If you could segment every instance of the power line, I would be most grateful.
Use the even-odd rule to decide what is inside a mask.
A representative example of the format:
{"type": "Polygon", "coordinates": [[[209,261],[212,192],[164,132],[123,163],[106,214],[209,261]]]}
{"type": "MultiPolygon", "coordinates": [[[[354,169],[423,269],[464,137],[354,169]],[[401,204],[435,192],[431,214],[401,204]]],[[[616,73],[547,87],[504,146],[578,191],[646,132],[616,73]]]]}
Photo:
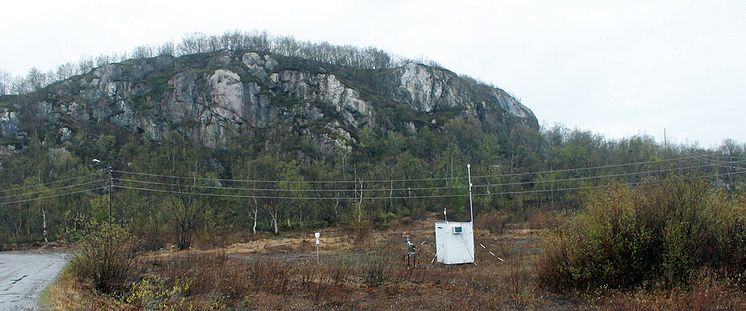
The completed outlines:
{"type": "MultiPolygon", "coordinates": [[[[530,184],[553,183],[627,176],[639,174],[649,174],[705,167],[717,165],[721,166],[725,164],[737,164],[746,162],[745,160],[725,162],[720,160],[717,164],[708,161],[709,164],[648,171],[639,171],[622,173],[547,180],[484,184],[474,186],[483,188],[487,187],[530,184]]],[[[701,155],[689,155],[685,157],[675,158],[657,161],[648,161],[620,164],[568,169],[507,174],[475,176],[480,178],[502,176],[516,176],[521,175],[575,171],[636,165],[648,163],[660,163],[705,157],[701,155]]],[[[195,188],[227,190],[279,192],[346,192],[361,191],[357,189],[279,189],[257,188],[228,187],[200,185],[195,188]]],[[[186,179],[184,178],[217,181],[250,182],[260,183],[275,182],[284,182],[282,181],[222,179],[151,174],[122,171],[115,171],[120,173],[145,176],[186,179]]],[[[369,193],[373,191],[410,191],[456,189],[466,188],[468,186],[443,186],[441,187],[418,187],[396,188],[375,188],[364,191],[369,193]]],[[[77,187],[105,181],[104,179],[89,182],[21,194],[11,195],[0,197],[0,199],[5,199],[33,195],[77,187]]],[[[92,176],[100,175],[104,172],[97,173],[59,180],[47,183],[2,190],[2,192],[16,191],[44,185],[51,185],[92,176]]],[[[117,178],[118,181],[155,185],[160,185],[174,187],[179,185],[169,183],[117,178]]],[[[406,179],[375,180],[367,182],[382,181],[415,181],[438,180],[458,179],[463,177],[445,177],[443,178],[406,179]]],[[[454,195],[420,196],[411,196],[392,196],[368,197],[385,199],[404,198],[443,197],[450,197],[454,195]]],[[[358,182],[360,181],[283,181],[290,182],[321,183],[332,182],[337,183],[358,182]]],[[[128,187],[140,190],[159,191],[170,191],[166,190],[137,187],[128,187]]],[[[262,198],[300,198],[298,197],[268,196],[262,196],[262,198]]],[[[333,199],[357,199],[357,197],[349,198],[330,198],[333,199]]],[[[307,197],[311,199],[318,199],[318,197],[307,197]]],[[[557,188],[549,191],[559,191],[557,188]]],[[[209,194],[216,196],[220,194],[209,194]]],[[[117,188],[124,188],[122,185],[117,188]]]]}
{"type": "MultiPolygon", "coordinates": [[[[548,189],[537,189],[531,190],[513,191],[509,191],[494,193],[487,193],[475,194],[475,196],[505,195],[514,194],[521,194],[538,193],[558,191],[559,192],[563,191],[580,190],[603,188],[609,187],[611,185],[595,185],[593,186],[583,186],[566,188],[548,189]]],[[[687,178],[682,178],[686,180],[692,179],[701,178],[715,177],[725,175],[736,175],[746,173],[746,170],[727,173],[706,175],[687,178]]],[[[630,183],[626,183],[626,185],[632,185],[651,184],[667,182],[667,180],[651,180],[649,181],[643,181],[630,183]]]]}
{"type": "MultiPolygon", "coordinates": [[[[355,184],[360,182],[360,180],[271,180],[249,179],[233,179],[169,175],[147,173],[128,171],[114,170],[113,172],[125,175],[134,175],[161,178],[180,179],[203,180],[232,182],[239,183],[276,183],[280,182],[317,184],[324,183],[334,184],[343,183],[355,184]]],[[[658,160],[644,161],[628,163],[606,165],[587,167],[552,170],[537,171],[520,173],[510,173],[496,174],[472,176],[472,178],[481,178],[504,177],[549,173],[553,173],[599,169],[621,167],[645,164],[659,164],[669,162],[686,160],[691,159],[691,155],[682,157],[658,160]]],[[[427,178],[405,179],[378,179],[362,180],[367,183],[429,181],[466,179],[466,176],[459,176],[455,177],[439,177],[427,178]]]]}
{"type": "MultiPolygon", "coordinates": [[[[474,186],[476,187],[507,186],[512,185],[538,184],[545,183],[551,183],[567,181],[574,181],[606,178],[630,176],[641,174],[649,174],[669,172],[698,168],[709,167],[715,166],[716,165],[711,163],[709,164],[698,165],[692,166],[671,168],[658,170],[629,172],[612,174],[577,177],[572,177],[560,179],[552,179],[532,181],[516,182],[496,183],[477,185],[474,186]]],[[[733,164],[746,162],[746,160],[741,160],[739,161],[727,162],[733,164]]]]}
{"type": "MultiPolygon", "coordinates": [[[[234,198],[246,198],[269,199],[282,199],[305,200],[359,200],[359,197],[302,197],[280,196],[252,195],[225,194],[198,192],[190,192],[170,190],[134,187],[118,185],[114,185],[114,188],[154,192],[175,194],[190,195],[234,198]]],[[[468,194],[455,194],[451,195],[440,195],[390,196],[364,197],[364,200],[391,199],[411,199],[434,198],[468,197],[468,194]]]]}
{"type": "MultiPolygon", "coordinates": [[[[710,159],[712,155],[702,156],[708,158],[704,159],[698,159],[694,156],[690,157],[693,159],[697,160],[701,162],[710,163],[715,166],[718,166],[726,168],[731,168],[731,166],[729,165],[735,164],[740,161],[722,161],[715,159],[710,159]]],[[[742,156],[730,155],[730,157],[734,158],[745,159],[742,156]]],[[[713,155],[716,157],[720,157],[724,155],[722,155],[713,155]]],[[[740,166],[737,168],[741,168],[740,166]]]]}
{"type": "MultiPolygon", "coordinates": [[[[359,197],[305,197],[254,195],[208,193],[200,192],[190,192],[160,189],[134,187],[115,185],[115,188],[163,193],[189,195],[232,198],[278,199],[301,200],[359,200],[359,197]]],[[[591,189],[608,187],[608,185],[595,185],[593,186],[585,186],[564,188],[548,189],[539,189],[519,191],[508,191],[493,193],[489,193],[474,194],[478,196],[520,194],[537,193],[557,191],[565,191],[591,189]]],[[[469,194],[453,194],[449,195],[426,195],[404,196],[369,196],[364,198],[364,200],[396,199],[413,199],[436,198],[446,198],[467,197],[469,194]]],[[[746,169],[741,171],[721,174],[716,174],[685,178],[683,179],[701,178],[705,178],[726,175],[734,175],[746,173],[746,169]]],[[[654,180],[652,181],[645,181],[626,183],[629,185],[652,184],[666,182],[666,180],[654,180]]]]}
{"type": "MultiPolygon", "coordinates": [[[[115,188],[143,191],[176,194],[218,197],[241,198],[276,199],[315,200],[358,200],[358,197],[325,197],[281,196],[226,194],[195,192],[193,193],[181,191],[114,185],[115,188]]],[[[588,186],[548,189],[540,189],[517,191],[508,191],[493,193],[488,192],[474,195],[478,196],[520,194],[567,191],[600,188],[608,187],[608,185],[595,185],[593,186],[588,186]]],[[[430,195],[396,196],[368,196],[363,200],[396,199],[452,198],[469,196],[466,194],[450,194],[448,195],[430,195]]],[[[653,171],[630,172],[618,174],[602,175],[563,179],[565,181],[609,177],[614,177],[623,175],[658,172],[710,166],[712,165],[700,165],[696,166],[653,171]]],[[[5,202],[0,202],[0,205],[28,202],[38,200],[58,197],[86,192],[105,188],[107,187],[96,187],[81,190],[41,197],[5,202]]],[[[91,184],[106,181],[104,180],[96,180],[90,182],[39,191],[26,194],[6,196],[1,198],[8,198],[20,196],[37,194],[91,184]]],[[[691,178],[702,178],[744,174],[746,170],[740,170],[731,172],[701,176],[691,178]]],[[[626,184],[630,185],[634,185],[665,182],[667,180],[656,180],[652,181],[643,181],[626,184]]],[[[86,176],[82,176],[48,183],[45,184],[52,184],[85,177],[86,176]]],[[[485,187],[499,185],[501,184],[486,184],[482,185],[475,185],[475,187],[485,187]]],[[[398,188],[399,191],[404,190],[414,190],[418,188],[398,188]]],[[[739,161],[723,162],[721,163],[738,163],[746,160],[739,161]]],[[[22,187],[24,190],[32,186],[22,187]]],[[[234,190],[247,190],[238,188],[234,190]]],[[[381,189],[390,191],[392,189],[381,189]]],[[[87,175],[94,176],[98,174],[87,175]]]]}
{"type": "Polygon", "coordinates": [[[73,188],[96,183],[102,183],[106,181],[105,179],[101,180],[98,180],[82,183],[54,188],[50,188],[37,191],[33,192],[19,194],[4,196],[0,197],[0,199],[6,199],[16,197],[30,196],[48,192],[57,191],[59,190],[73,188]]]}
{"type": "Polygon", "coordinates": [[[29,185],[21,187],[16,188],[4,189],[0,190],[0,193],[5,192],[17,191],[40,186],[46,186],[54,184],[61,183],[68,181],[95,176],[103,174],[105,172],[100,172],[92,174],[91,174],[75,177],[59,180],[54,181],[46,183],[42,183],[33,185],[29,185]]]}
{"type": "MultiPolygon", "coordinates": [[[[270,180],[248,179],[230,179],[220,178],[198,177],[168,175],[154,174],[137,172],[113,170],[113,172],[125,175],[136,175],[162,178],[181,179],[205,180],[216,181],[221,181],[245,183],[276,183],[280,182],[295,183],[305,183],[314,184],[327,183],[331,184],[340,183],[348,183],[352,184],[361,182],[358,180],[349,180],[345,181],[339,180],[270,180]]],[[[435,177],[431,178],[403,179],[396,179],[362,180],[366,183],[381,182],[399,182],[422,181],[431,181],[455,179],[464,179],[467,177],[435,177]]]]}
{"type": "MultiPolygon", "coordinates": [[[[265,188],[247,188],[237,187],[219,186],[197,185],[183,185],[170,183],[147,181],[128,179],[114,178],[114,180],[119,181],[136,183],[154,185],[161,185],[175,187],[187,187],[205,189],[235,190],[250,191],[283,192],[349,192],[364,191],[360,189],[297,189],[265,188]]],[[[404,191],[427,190],[457,189],[462,188],[469,188],[465,185],[460,185],[458,186],[424,187],[391,188],[378,188],[363,190],[367,193],[374,191],[404,191]]]]}
{"type": "MultiPolygon", "coordinates": [[[[219,197],[245,198],[278,199],[317,200],[356,200],[359,198],[353,197],[290,197],[268,196],[240,195],[205,193],[191,193],[176,191],[142,188],[114,185],[115,188],[164,193],[193,195],[219,197]]],[[[494,193],[487,193],[475,194],[475,196],[486,196],[516,194],[521,194],[538,193],[554,191],[558,192],[602,188],[610,187],[608,185],[597,185],[593,186],[587,186],[563,188],[551,189],[541,189],[518,191],[509,191],[494,193]]],[[[0,202],[0,205],[5,205],[17,203],[21,203],[82,193],[100,189],[104,189],[107,187],[97,187],[59,194],[28,199],[5,202],[0,202]]],[[[469,195],[465,194],[458,194],[456,195],[438,195],[416,196],[394,196],[366,197],[365,200],[388,199],[409,199],[432,198],[444,198],[465,197],[469,195]]],[[[727,175],[737,175],[746,173],[746,170],[718,174],[714,174],[696,177],[686,178],[684,179],[713,177],[727,175]]],[[[644,181],[626,184],[630,185],[651,184],[666,182],[666,180],[656,180],[652,181],[644,181]]]]}
{"type": "Polygon", "coordinates": [[[48,196],[34,198],[21,200],[6,202],[0,202],[0,205],[4,205],[17,203],[21,203],[39,200],[44,199],[54,198],[64,196],[82,193],[99,189],[103,189],[107,187],[96,187],[98,188],[93,188],[82,190],[71,192],[59,194],[48,196]]]}
{"type": "MultiPolygon", "coordinates": [[[[198,185],[182,185],[171,183],[115,178],[119,181],[149,185],[156,185],[174,187],[188,187],[202,189],[234,190],[258,192],[305,192],[310,193],[337,192],[355,192],[362,191],[367,193],[376,192],[410,191],[433,190],[462,189],[469,188],[465,185],[433,187],[418,187],[396,188],[370,188],[365,190],[355,189],[295,189],[261,188],[251,188],[220,186],[198,185]]],[[[696,165],[656,170],[627,172],[626,173],[606,174],[578,177],[518,182],[495,183],[476,185],[474,187],[489,187],[519,185],[531,184],[554,183],[569,181],[575,181],[640,175],[644,175],[707,167],[714,166],[711,164],[696,165]]],[[[731,162],[738,163],[746,162],[745,160],[731,162]]]]}
{"type": "Polygon", "coordinates": [[[482,178],[505,177],[511,177],[529,175],[551,173],[556,173],[578,171],[597,169],[601,169],[621,167],[637,165],[648,164],[660,164],[668,162],[679,161],[691,159],[691,155],[682,157],[659,160],[646,161],[627,163],[596,166],[589,167],[573,168],[553,170],[548,170],[528,172],[518,173],[512,173],[494,174],[488,175],[472,176],[472,178],[482,178]]]}

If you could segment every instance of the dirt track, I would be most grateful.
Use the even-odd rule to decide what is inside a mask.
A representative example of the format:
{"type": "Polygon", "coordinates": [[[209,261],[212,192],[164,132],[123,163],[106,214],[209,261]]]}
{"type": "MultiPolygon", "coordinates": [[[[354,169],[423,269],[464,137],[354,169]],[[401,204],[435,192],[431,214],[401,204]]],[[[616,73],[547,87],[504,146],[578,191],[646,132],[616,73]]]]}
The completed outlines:
{"type": "Polygon", "coordinates": [[[22,252],[0,252],[0,310],[39,310],[38,299],[41,293],[56,277],[68,260],[69,255],[65,253],[49,251],[24,251],[22,252]]]}

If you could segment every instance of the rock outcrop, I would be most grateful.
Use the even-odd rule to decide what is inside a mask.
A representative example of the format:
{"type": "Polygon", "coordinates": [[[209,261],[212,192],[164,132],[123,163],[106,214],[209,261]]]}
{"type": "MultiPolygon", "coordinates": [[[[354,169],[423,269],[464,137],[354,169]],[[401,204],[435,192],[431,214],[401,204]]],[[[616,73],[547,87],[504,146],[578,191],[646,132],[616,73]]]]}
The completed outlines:
{"type": "Polygon", "coordinates": [[[0,136],[7,137],[15,137],[18,133],[18,128],[19,124],[16,112],[6,109],[0,109],[0,136]]]}
{"type": "Polygon", "coordinates": [[[280,128],[313,138],[323,152],[348,152],[356,142],[357,132],[364,127],[398,131],[410,135],[425,127],[441,127],[443,122],[436,122],[436,118],[448,111],[449,118],[469,118],[482,123],[486,129],[495,124],[539,128],[532,112],[504,91],[464,78],[444,69],[409,62],[400,68],[376,70],[356,70],[298,59],[252,52],[237,53],[225,52],[190,55],[177,58],[169,56],[128,61],[99,67],[89,73],[56,83],[23,100],[30,103],[34,109],[28,109],[26,118],[19,118],[20,99],[0,99],[5,108],[0,108],[0,137],[12,137],[22,141],[28,127],[43,126],[53,128],[60,142],[68,141],[79,134],[80,128],[109,124],[158,142],[170,131],[178,131],[209,148],[225,148],[232,138],[268,129],[280,128]],[[44,124],[24,124],[23,120],[35,120],[44,124]]]}

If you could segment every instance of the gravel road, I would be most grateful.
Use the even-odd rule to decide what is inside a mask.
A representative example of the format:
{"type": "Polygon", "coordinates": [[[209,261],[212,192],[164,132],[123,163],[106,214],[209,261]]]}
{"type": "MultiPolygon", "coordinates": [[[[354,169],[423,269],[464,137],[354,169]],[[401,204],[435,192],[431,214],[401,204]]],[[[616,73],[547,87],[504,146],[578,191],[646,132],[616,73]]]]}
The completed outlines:
{"type": "Polygon", "coordinates": [[[0,252],[0,310],[39,310],[38,300],[41,293],[56,277],[65,265],[69,258],[69,254],[60,252],[48,251],[25,251],[21,252],[0,252]]]}

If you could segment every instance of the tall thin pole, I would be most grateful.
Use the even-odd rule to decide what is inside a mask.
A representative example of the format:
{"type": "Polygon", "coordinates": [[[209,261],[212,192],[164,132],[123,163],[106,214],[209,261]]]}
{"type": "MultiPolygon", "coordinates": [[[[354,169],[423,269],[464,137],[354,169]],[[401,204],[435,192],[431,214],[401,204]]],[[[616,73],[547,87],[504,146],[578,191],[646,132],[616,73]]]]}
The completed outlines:
{"type": "Polygon", "coordinates": [[[732,150],[729,150],[730,156],[730,160],[731,164],[729,174],[730,172],[731,182],[731,186],[729,190],[732,194],[736,190],[735,183],[735,168],[736,170],[734,155],[732,150]]]}
{"type": "Polygon", "coordinates": [[[112,193],[113,183],[112,172],[112,168],[110,165],[108,168],[108,177],[109,185],[108,189],[109,209],[109,219],[108,223],[110,228],[112,224],[112,193]]]}
{"type": "Polygon", "coordinates": [[[318,231],[314,233],[315,239],[316,249],[317,261],[317,265],[320,264],[319,250],[320,242],[320,231],[318,231]]]}
{"type": "Polygon", "coordinates": [[[473,212],[472,193],[472,185],[470,169],[470,164],[467,164],[468,177],[469,189],[469,195],[470,215],[471,219],[472,225],[474,220],[473,212]]]}

